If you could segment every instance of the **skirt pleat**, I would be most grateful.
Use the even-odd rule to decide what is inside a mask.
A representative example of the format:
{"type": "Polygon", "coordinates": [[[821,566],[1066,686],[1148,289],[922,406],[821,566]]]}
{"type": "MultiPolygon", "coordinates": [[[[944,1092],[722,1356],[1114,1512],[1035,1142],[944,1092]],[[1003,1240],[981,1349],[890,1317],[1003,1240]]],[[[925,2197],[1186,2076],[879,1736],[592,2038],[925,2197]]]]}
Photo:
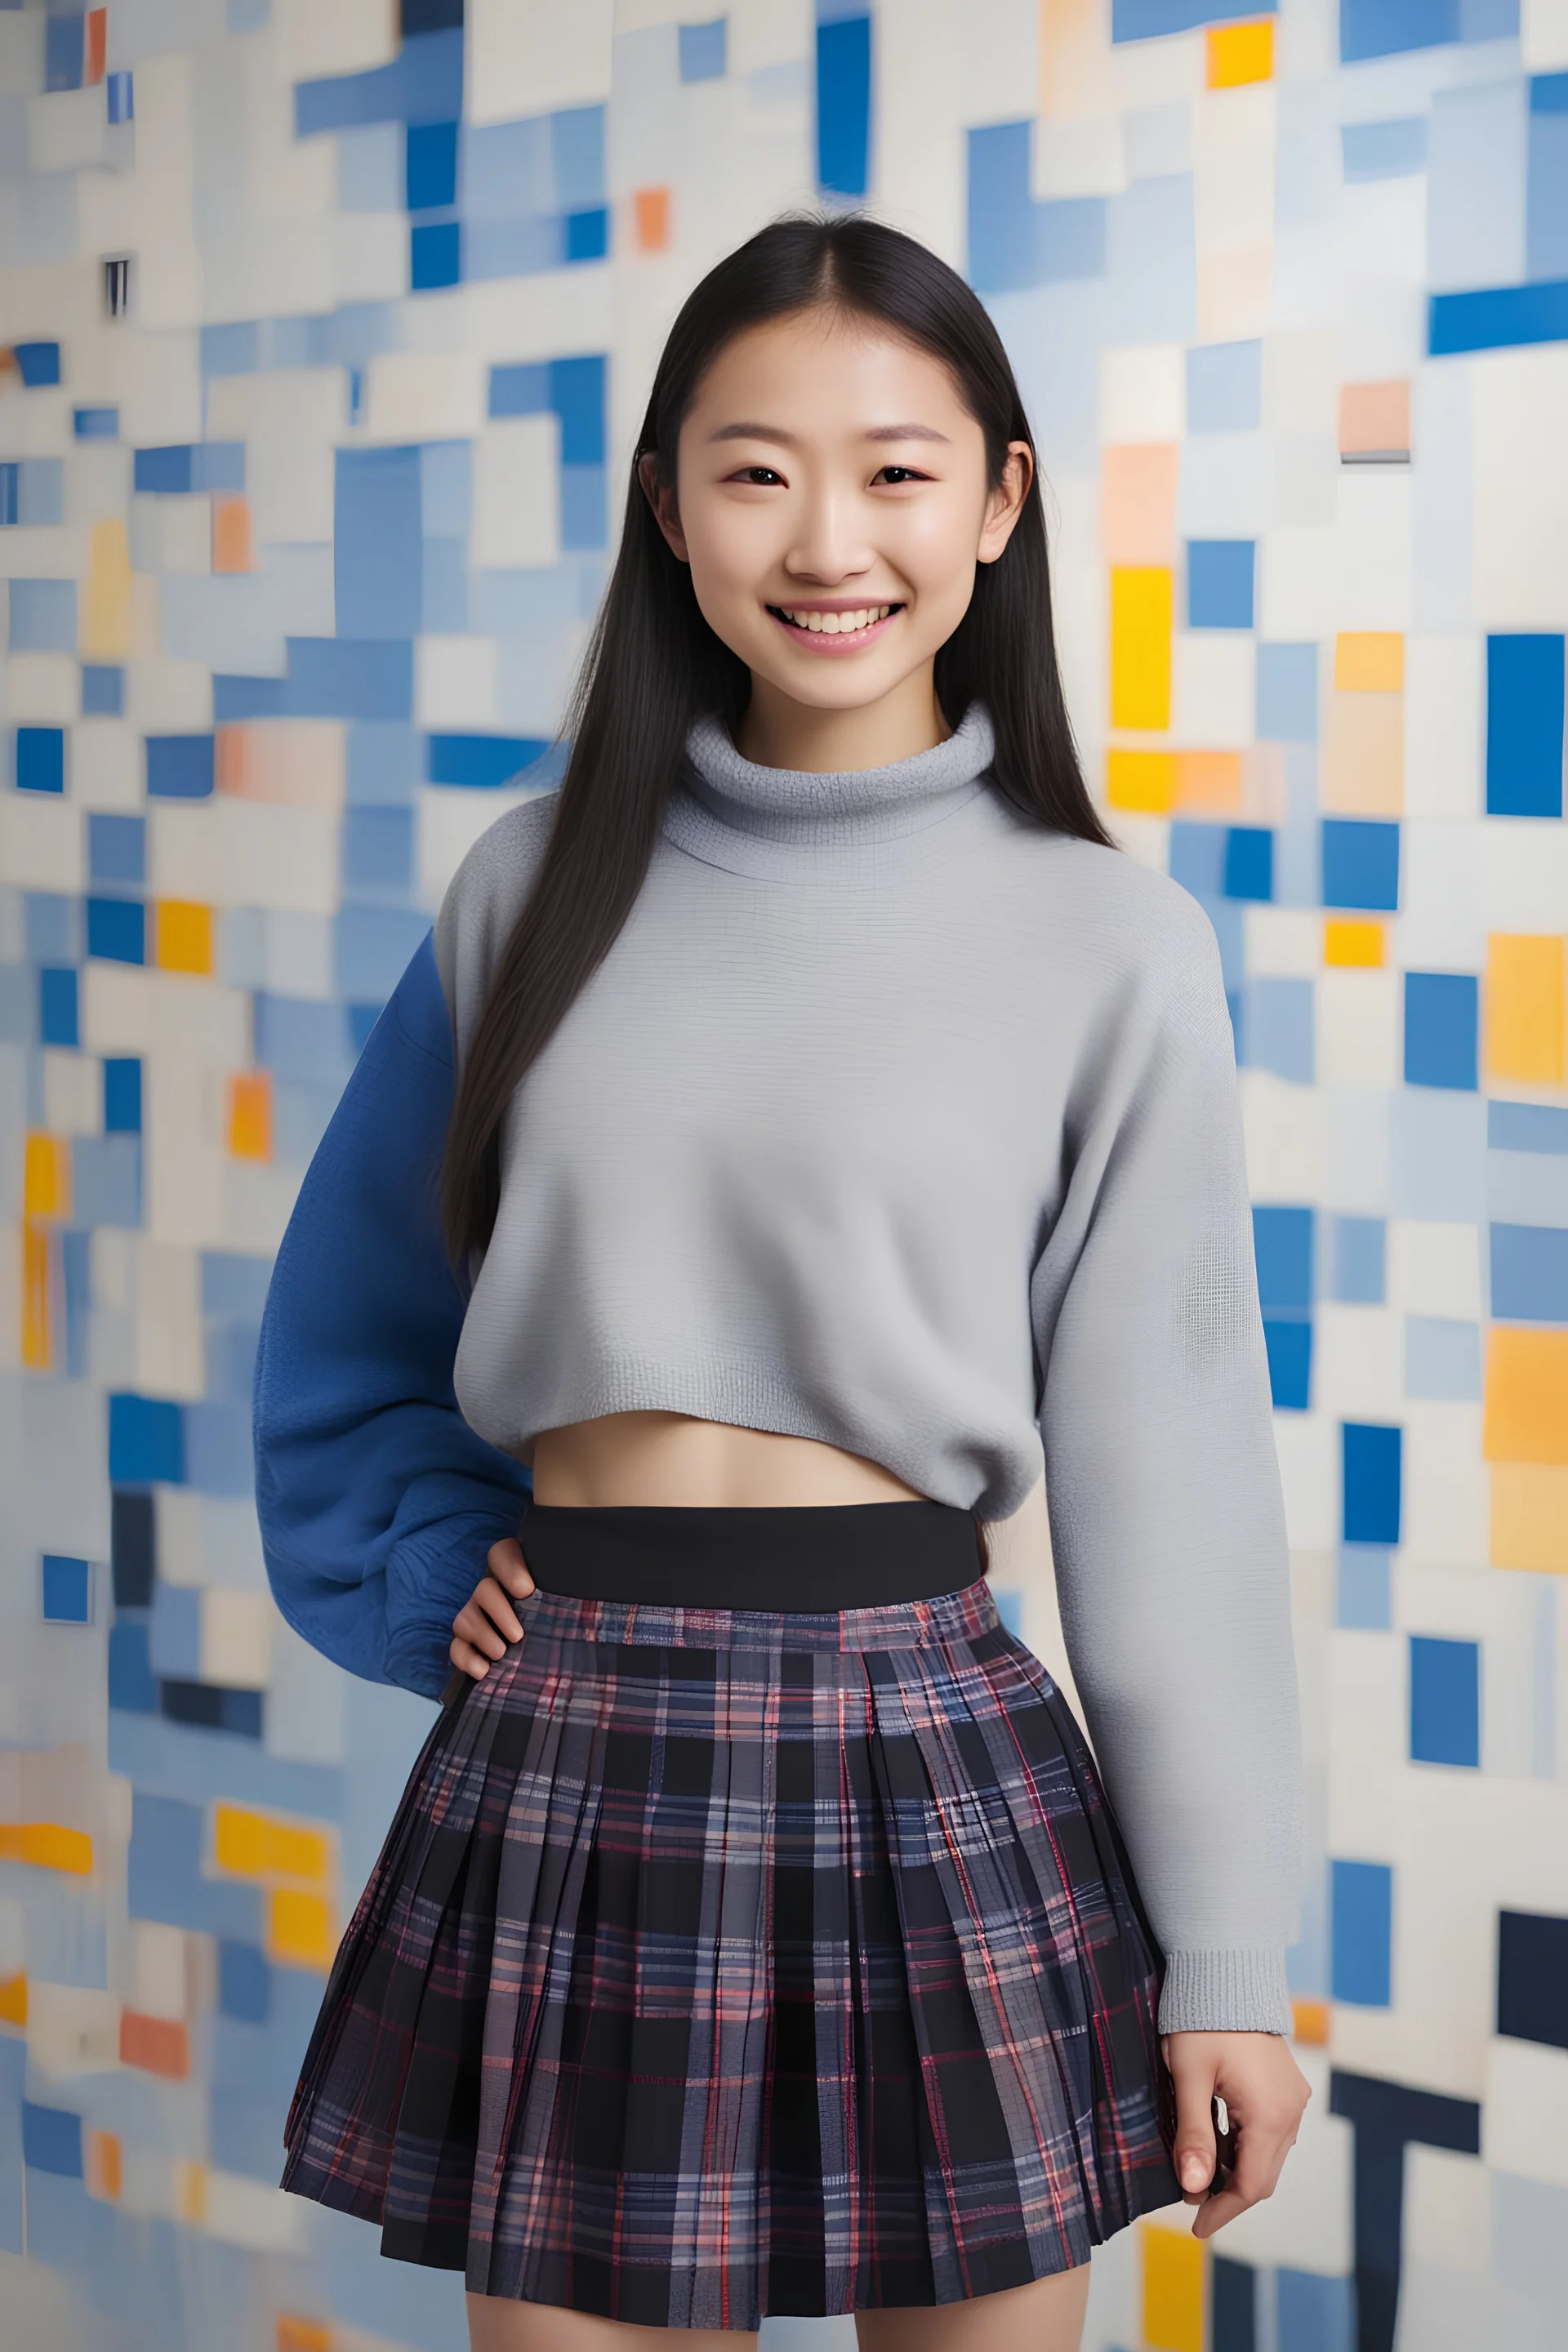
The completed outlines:
{"type": "Polygon", "coordinates": [[[1046,1670],[1001,1624],[981,1583],[937,1600],[818,1615],[635,1606],[535,1593],[521,1605],[524,1638],[442,1714],[422,1752],[336,1960],[289,2116],[284,2186],[381,2223],[385,2253],[463,2273],[469,2289],[655,2327],[754,2329],[764,2316],[952,2303],[1070,2268],[1141,2212],[1175,2201],[1168,2095],[1155,2021],[1162,1968],[1088,1744],[1046,1670]]]}

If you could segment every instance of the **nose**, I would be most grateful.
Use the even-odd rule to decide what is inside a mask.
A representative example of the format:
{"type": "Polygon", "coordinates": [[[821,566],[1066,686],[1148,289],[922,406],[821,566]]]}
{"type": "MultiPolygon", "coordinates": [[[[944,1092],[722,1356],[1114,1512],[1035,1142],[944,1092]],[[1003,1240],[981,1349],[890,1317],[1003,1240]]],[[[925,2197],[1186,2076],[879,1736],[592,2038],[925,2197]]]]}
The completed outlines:
{"type": "Polygon", "coordinates": [[[868,571],[876,559],[861,535],[854,499],[834,486],[824,484],[807,490],[798,515],[798,527],[784,565],[792,579],[831,586],[868,571]]]}

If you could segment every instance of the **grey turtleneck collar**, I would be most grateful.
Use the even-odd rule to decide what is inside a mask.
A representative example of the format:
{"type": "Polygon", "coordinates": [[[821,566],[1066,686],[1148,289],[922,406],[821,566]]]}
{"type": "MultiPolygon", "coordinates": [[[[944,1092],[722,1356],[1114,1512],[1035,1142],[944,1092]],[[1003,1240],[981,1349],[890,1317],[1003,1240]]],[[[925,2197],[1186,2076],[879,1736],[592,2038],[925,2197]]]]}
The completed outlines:
{"type": "Polygon", "coordinates": [[[975,700],[954,732],[942,743],[900,761],[864,770],[817,772],[773,767],[748,760],[737,751],[727,727],[715,714],[703,715],[689,729],[682,776],[666,815],[665,835],[706,862],[745,873],[785,875],[832,861],[836,854],[855,853],[918,835],[954,814],[983,793],[994,752],[994,729],[986,708],[975,700]]]}

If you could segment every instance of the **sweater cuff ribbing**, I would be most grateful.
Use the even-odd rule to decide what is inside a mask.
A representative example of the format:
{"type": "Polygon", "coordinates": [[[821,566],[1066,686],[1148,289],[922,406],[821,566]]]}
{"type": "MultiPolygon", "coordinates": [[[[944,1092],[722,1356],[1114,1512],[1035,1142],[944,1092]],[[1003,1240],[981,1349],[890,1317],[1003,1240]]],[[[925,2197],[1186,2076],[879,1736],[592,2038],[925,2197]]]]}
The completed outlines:
{"type": "Polygon", "coordinates": [[[1293,2011],[1286,1977],[1284,1947],[1173,1952],[1167,1955],[1165,1977],[1159,2007],[1158,2030],[1163,2033],[1185,2031],[1273,2032],[1289,2037],[1293,2030],[1293,2011]]]}

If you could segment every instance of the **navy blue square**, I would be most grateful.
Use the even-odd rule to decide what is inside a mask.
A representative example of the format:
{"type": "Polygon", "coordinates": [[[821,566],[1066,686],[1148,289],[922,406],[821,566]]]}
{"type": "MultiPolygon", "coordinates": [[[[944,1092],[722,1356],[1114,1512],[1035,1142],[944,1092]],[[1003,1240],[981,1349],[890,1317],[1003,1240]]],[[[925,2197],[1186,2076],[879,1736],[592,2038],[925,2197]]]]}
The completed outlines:
{"type": "Polygon", "coordinates": [[[1405,976],[1405,1079],[1407,1084],[1474,1091],[1478,1085],[1479,982],[1474,975],[1409,971],[1405,976]]]}
{"type": "Polygon", "coordinates": [[[1498,2034],[1568,2050],[1568,1917],[1504,1911],[1499,1913],[1498,2034]]]}
{"type": "Polygon", "coordinates": [[[145,908],[140,900],[132,899],[88,898],[86,904],[89,957],[141,965],[145,962],[145,908]]]}
{"type": "Polygon", "coordinates": [[[1397,910],[1400,829],[1398,824],[1365,820],[1328,818],[1321,821],[1322,899],[1325,907],[1390,912],[1397,910]]]}
{"type": "Polygon", "coordinates": [[[405,136],[405,203],[410,213],[450,206],[457,203],[458,148],[458,125],[455,122],[409,123],[405,136]]]}
{"type": "Polygon", "coordinates": [[[42,1558],[42,1612],[46,1621],[86,1625],[91,1622],[92,1584],[90,1564],[85,1559],[45,1553],[42,1558]]]}
{"type": "Polygon", "coordinates": [[[39,1041],[43,1045],[76,1048],[79,1044],[78,975],[75,967],[42,967],[39,971],[39,1041]]]}
{"type": "Polygon", "coordinates": [[[1264,1329],[1273,1406],[1279,1410],[1308,1411],[1310,1404],[1312,1325],[1309,1319],[1265,1318],[1264,1329]]]}
{"type": "Polygon", "coordinates": [[[1393,1546],[1400,1541],[1402,1486],[1402,1430],[1396,1425],[1347,1423],[1342,1424],[1342,1539],[1345,1542],[1393,1546]]]}
{"type": "Polygon", "coordinates": [[[16,784],[21,790],[64,794],[64,730],[58,728],[22,725],[16,730],[16,784]]]}
{"type": "Polygon", "coordinates": [[[142,1129],[142,1061],[135,1057],[109,1057],[103,1064],[103,1113],[105,1133],[140,1133],[142,1129]]]}
{"type": "Polygon", "coordinates": [[[97,716],[118,717],[122,716],[124,698],[124,672],[119,666],[83,664],[81,673],[81,709],[84,717],[97,716]]]}
{"type": "Polygon", "coordinates": [[[1479,1647],[1476,1642],[1415,1635],[1410,1638],[1409,1753],[1412,1760],[1476,1769],[1479,1764],[1479,1647]]]}
{"type": "Polygon", "coordinates": [[[410,255],[410,282],[412,290],[434,290],[459,283],[461,268],[461,224],[454,222],[415,225],[411,230],[410,255]]]}
{"type": "Polygon", "coordinates": [[[564,258],[568,263],[603,259],[608,253],[609,215],[607,207],[596,206],[567,213],[564,219],[565,237],[564,258]]]}
{"type": "Polygon", "coordinates": [[[1226,831],[1224,874],[1224,895],[1228,898],[1255,901],[1272,900],[1274,835],[1268,828],[1232,827],[1226,831]]]}

